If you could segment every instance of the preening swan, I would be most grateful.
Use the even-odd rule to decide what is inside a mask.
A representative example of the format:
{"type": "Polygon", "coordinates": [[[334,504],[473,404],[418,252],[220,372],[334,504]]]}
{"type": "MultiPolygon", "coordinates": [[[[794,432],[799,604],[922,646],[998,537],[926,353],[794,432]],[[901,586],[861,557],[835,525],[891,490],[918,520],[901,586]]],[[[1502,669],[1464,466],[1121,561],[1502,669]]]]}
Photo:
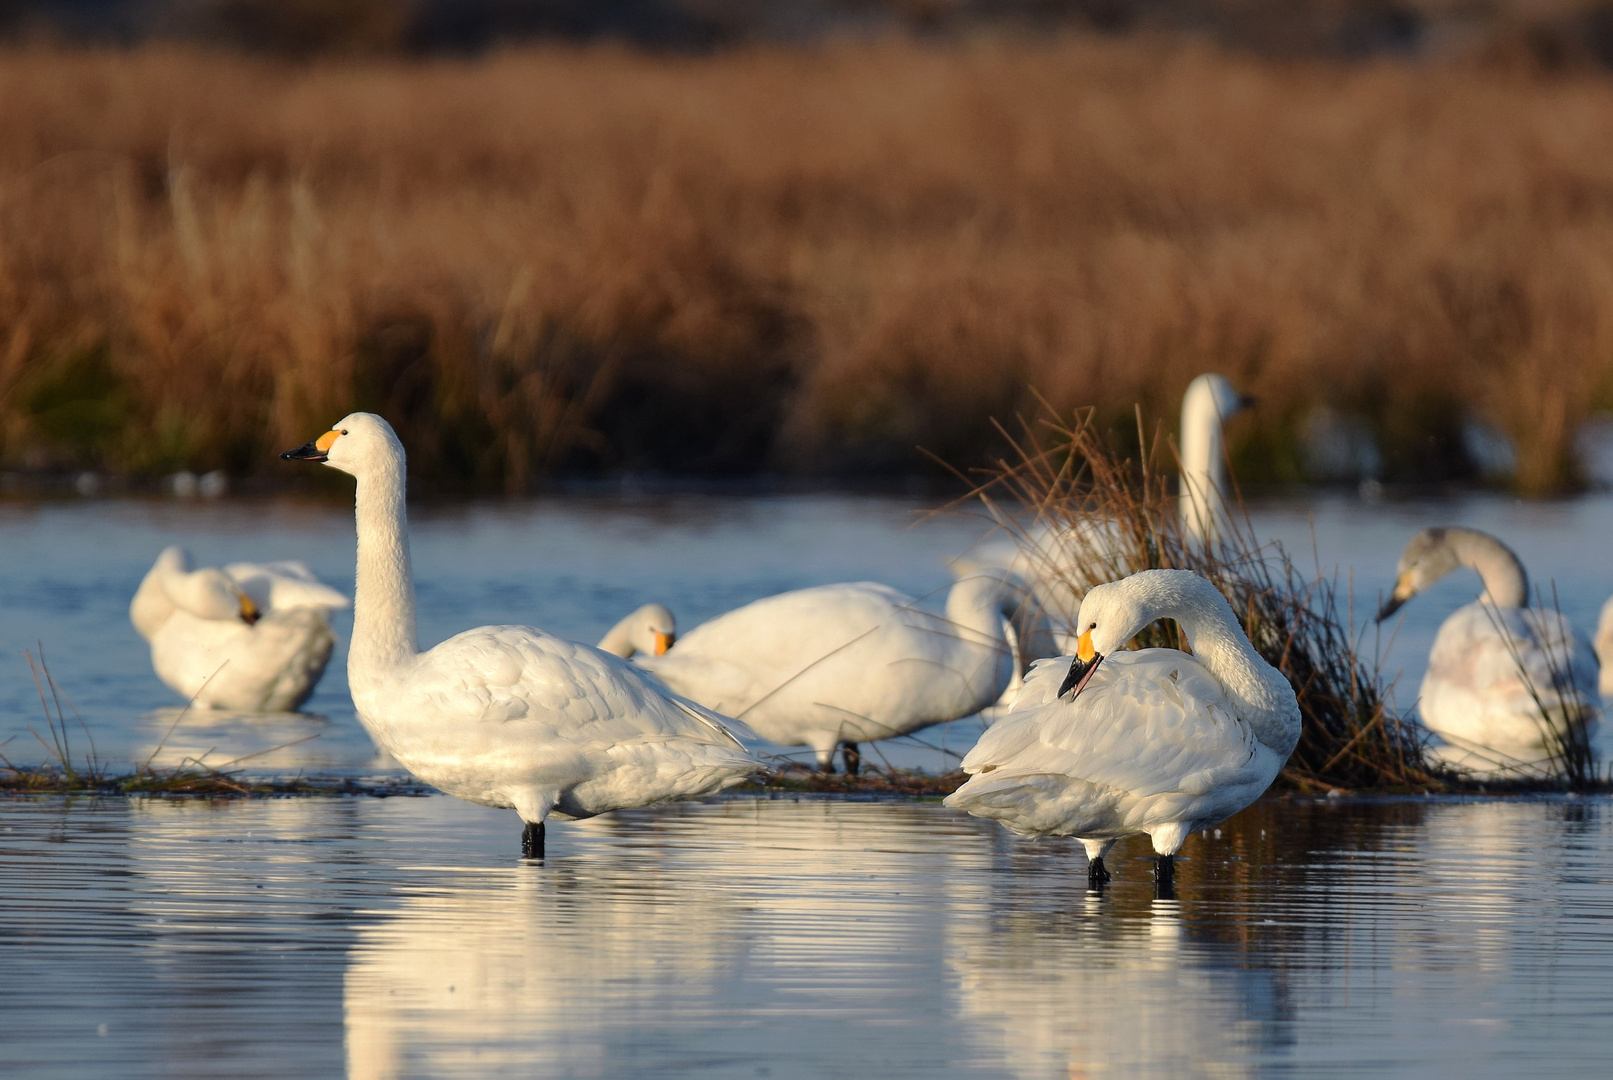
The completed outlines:
{"type": "Polygon", "coordinates": [[[675,691],[718,711],[741,719],[764,738],[783,745],[812,747],[820,769],[830,770],[834,749],[841,747],[847,772],[857,772],[860,742],[895,737],[974,714],[998,701],[1020,666],[1004,619],[1027,627],[1027,655],[1044,655],[1055,650],[1043,615],[1021,585],[999,570],[966,569],[948,593],[944,616],[923,610],[914,598],[884,585],[867,582],[824,585],[770,596],[710,620],[684,635],[663,656],[643,655],[634,659],[675,691]]]}
{"type": "MultiPolygon", "coordinates": [[[[1223,424],[1254,404],[1254,399],[1238,392],[1226,377],[1211,372],[1194,378],[1181,401],[1179,515],[1187,534],[1202,543],[1212,541],[1225,526],[1227,479],[1223,424]]],[[[1105,532],[1109,522],[1087,520],[1077,524],[1078,537],[1067,527],[1039,519],[1020,537],[1001,537],[984,546],[981,561],[1008,569],[1031,585],[1060,632],[1065,647],[1073,650],[1075,634],[1064,635],[1062,628],[1074,626],[1083,588],[1092,575],[1082,572],[1084,562],[1112,547],[1113,538],[1105,532]]]]}
{"type": "Polygon", "coordinates": [[[222,568],[193,568],[190,554],[175,545],[163,550],[141,583],[130,605],[130,618],[137,631],[150,643],[153,667],[164,683],[201,707],[258,712],[292,711],[308,699],[326,668],[335,643],[327,612],[348,605],[345,595],[319,582],[305,565],[297,562],[235,563],[222,568]]]}
{"type": "Polygon", "coordinates": [[[1032,836],[1076,836],[1087,849],[1091,887],[1109,880],[1102,857],[1123,836],[1147,832],[1157,855],[1159,890],[1170,892],[1174,855],[1189,832],[1219,823],[1256,799],[1271,784],[1297,743],[1302,725],[1295,693],[1285,677],[1260,657],[1243,633],[1226,600],[1209,582],[1186,570],[1148,570],[1089,590],[1079,611],[1080,637],[1076,656],[1043,660],[1034,665],[1008,715],[988,729],[961,765],[971,778],[944,802],[976,816],[995,818],[1016,832],[1032,836]],[[1161,617],[1179,622],[1193,655],[1172,649],[1119,650],[1149,623],[1161,617]]]}
{"type": "Polygon", "coordinates": [[[648,603],[635,610],[616,624],[598,643],[597,648],[623,658],[639,655],[662,656],[676,642],[675,619],[668,608],[658,603],[648,603]]]}
{"type": "Polygon", "coordinates": [[[618,657],[524,626],[489,626],[465,631],[424,652],[419,650],[405,502],[405,452],[390,426],[380,416],[354,412],[316,440],[280,456],[323,463],[356,476],[357,569],[349,681],[357,714],[372,738],[421,780],[469,802],[515,809],[525,824],[522,847],[529,857],[541,857],[546,817],[577,818],[721,790],[766,767],[743,750],[724,718],[672,694],[618,657]]]}
{"type": "Polygon", "coordinates": [[[1400,559],[1396,586],[1377,617],[1382,622],[1415,595],[1463,565],[1476,570],[1484,584],[1481,597],[1450,615],[1437,633],[1420,691],[1419,710],[1423,724],[1447,742],[1435,752],[1448,763],[1482,775],[1518,775],[1518,771],[1547,768],[1573,724],[1597,725],[1598,666],[1591,646],[1559,612],[1529,608],[1527,575],[1518,557],[1497,538],[1473,529],[1448,527],[1425,529],[1412,536],[1400,559]]]}

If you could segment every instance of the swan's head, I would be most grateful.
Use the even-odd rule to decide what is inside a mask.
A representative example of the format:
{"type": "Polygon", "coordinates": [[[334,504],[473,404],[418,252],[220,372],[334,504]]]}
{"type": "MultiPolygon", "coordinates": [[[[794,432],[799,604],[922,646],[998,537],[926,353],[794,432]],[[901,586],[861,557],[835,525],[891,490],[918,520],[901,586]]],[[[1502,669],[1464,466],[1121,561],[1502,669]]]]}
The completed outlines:
{"type": "Polygon", "coordinates": [[[227,573],[216,567],[193,568],[193,558],[187,550],[176,545],[163,549],[153,567],[162,589],[176,606],[200,618],[215,620],[232,620],[238,618],[248,626],[254,625],[262,614],[252,600],[227,573]]]}
{"type": "Polygon", "coordinates": [[[1459,555],[1451,542],[1450,530],[1443,528],[1429,528],[1417,532],[1408,543],[1399,560],[1397,581],[1389,598],[1384,602],[1377,616],[1378,621],[1383,621],[1395,613],[1405,602],[1460,567],[1459,555]]]}
{"type": "Polygon", "coordinates": [[[647,603],[629,615],[629,641],[636,651],[657,656],[665,654],[675,642],[676,636],[674,617],[668,608],[658,603],[647,603]]]}
{"type": "Polygon", "coordinates": [[[1190,383],[1183,400],[1184,415],[1202,412],[1206,415],[1216,415],[1223,422],[1253,406],[1255,399],[1238,391],[1226,377],[1212,372],[1197,377],[1190,383]]]}
{"type": "Polygon", "coordinates": [[[1058,696],[1071,692],[1071,700],[1082,691],[1105,657],[1121,648],[1156,619],[1178,617],[1185,609],[1222,608],[1231,619],[1230,607],[1211,583],[1190,571],[1162,569],[1143,571],[1121,580],[1096,586],[1085,594],[1076,623],[1080,630],[1075,658],[1058,696]]]}
{"type": "Polygon", "coordinates": [[[332,429],[310,442],[281,454],[281,459],[320,462],[355,476],[379,464],[390,462],[402,463],[405,451],[392,428],[383,418],[375,414],[358,412],[350,414],[338,422],[332,429]]]}

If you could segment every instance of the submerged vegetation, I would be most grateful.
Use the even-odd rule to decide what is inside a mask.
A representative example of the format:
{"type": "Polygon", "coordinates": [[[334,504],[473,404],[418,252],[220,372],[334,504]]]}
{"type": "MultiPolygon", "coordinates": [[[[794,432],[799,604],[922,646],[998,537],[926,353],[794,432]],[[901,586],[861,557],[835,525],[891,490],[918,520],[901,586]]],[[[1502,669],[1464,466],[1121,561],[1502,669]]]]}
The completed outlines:
{"type": "Polygon", "coordinates": [[[1150,39],[834,42],[667,57],[604,47],[524,49],[471,60],[325,59],[300,64],[153,45],[125,51],[10,49],[0,54],[0,469],[256,472],[309,431],[357,407],[387,414],[408,446],[420,481],[519,491],[554,470],[850,474],[911,472],[917,443],[951,461],[979,461],[996,448],[985,419],[1031,410],[1033,384],[1059,409],[1092,403],[1106,422],[1175,401],[1193,374],[1218,369],[1265,402],[1231,447],[1245,480],[1282,481],[1363,474],[1431,484],[1475,477],[1472,420],[1512,440],[1516,487],[1543,492],[1575,483],[1574,436],[1589,412],[1613,402],[1613,82],[1585,71],[1548,76],[1467,65],[1275,60],[1150,39]]]}

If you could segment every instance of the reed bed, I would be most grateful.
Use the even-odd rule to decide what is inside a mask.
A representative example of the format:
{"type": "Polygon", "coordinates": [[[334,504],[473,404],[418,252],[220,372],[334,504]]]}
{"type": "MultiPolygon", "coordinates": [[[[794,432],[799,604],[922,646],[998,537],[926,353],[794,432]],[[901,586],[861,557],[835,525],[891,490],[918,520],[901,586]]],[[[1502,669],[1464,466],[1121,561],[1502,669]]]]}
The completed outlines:
{"type": "Polygon", "coordinates": [[[1175,401],[1192,375],[1219,369],[1266,403],[1231,448],[1245,480],[1289,481],[1318,475],[1306,449],[1317,430],[1367,431],[1386,480],[1439,482],[1472,476],[1461,428],[1477,417],[1515,440],[1519,489],[1549,491],[1575,483],[1574,434],[1589,411],[1613,404],[1613,82],[1589,73],[1541,76],[1458,65],[1279,61],[1160,41],[1001,37],[980,41],[827,43],[800,49],[747,47],[700,57],[656,57],[608,47],[521,49],[467,61],[326,60],[297,64],[163,46],[114,51],[13,48],[0,53],[0,469],[260,472],[278,451],[355,407],[385,412],[409,446],[421,484],[521,491],[556,470],[625,469],[699,473],[907,473],[922,468],[915,443],[955,462],[1002,450],[986,420],[1033,410],[1032,385],[1061,410],[1092,403],[1107,422],[1175,401]]]}
{"type": "MultiPolygon", "coordinates": [[[[1302,735],[1279,780],[1308,793],[1360,788],[1443,792],[1461,785],[1458,776],[1436,770],[1425,759],[1421,730],[1392,710],[1374,656],[1363,648],[1364,625],[1356,618],[1347,581],[1302,571],[1282,545],[1258,540],[1237,498],[1205,541],[1185,528],[1169,478],[1179,470],[1168,439],[1147,435],[1137,412],[1139,458],[1118,452],[1087,409],[1066,421],[1049,407],[1045,420],[1025,423],[1011,440],[1015,453],[987,471],[973,495],[1018,543],[1023,571],[1065,632],[1073,631],[1081,597],[1093,586],[1151,568],[1187,568],[1209,579],[1224,594],[1258,652],[1286,675],[1296,691],[1303,720],[1302,735]]],[[[1174,623],[1156,622],[1138,637],[1141,647],[1188,648],[1174,623]]]]}

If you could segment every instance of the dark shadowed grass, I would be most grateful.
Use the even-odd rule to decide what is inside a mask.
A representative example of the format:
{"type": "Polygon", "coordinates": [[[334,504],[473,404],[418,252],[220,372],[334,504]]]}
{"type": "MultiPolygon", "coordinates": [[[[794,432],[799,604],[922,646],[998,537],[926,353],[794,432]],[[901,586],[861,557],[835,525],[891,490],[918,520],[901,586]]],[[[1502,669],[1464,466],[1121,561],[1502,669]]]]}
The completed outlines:
{"type": "MultiPolygon", "coordinates": [[[[1279,781],[1306,791],[1365,788],[1425,791],[1450,790],[1455,779],[1430,768],[1424,757],[1421,730],[1392,710],[1375,656],[1367,651],[1355,616],[1349,583],[1319,573],[1305,573],[1282,544],[1257,539],[1236,491],[1214,539],[1202,544],[1182,526],[1170,480],[1177,468],[1174,452],[1162,436],[1147,437],[1139,413],[1137,443],[1144,451],[1135,459],[1114,450],[1085,411],[1066,421],[1049,407],[1043,421],[1022,423],[1018,437],[1005,433],[1016,455],[991,468],[972,496],[1013,536],[1054,617],[1063,617],[1068,631],[1081,598],[1092,586],[1152,568],[1187,568],[1209,579],[1224,594],[1256,649],[1288,678],[1296,693],[1303,718],[1302,735],[1279,781]]],[[[1176,625],[1158,622],[1137,637],[1137,646],[1187,648],[1176,625]]]]}

